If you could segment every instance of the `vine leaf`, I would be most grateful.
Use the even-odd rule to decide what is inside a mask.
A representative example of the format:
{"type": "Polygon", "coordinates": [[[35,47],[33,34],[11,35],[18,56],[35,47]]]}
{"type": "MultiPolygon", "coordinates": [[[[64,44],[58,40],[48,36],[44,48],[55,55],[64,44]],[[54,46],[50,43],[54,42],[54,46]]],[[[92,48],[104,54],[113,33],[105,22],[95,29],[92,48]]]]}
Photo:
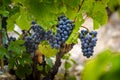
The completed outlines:
{"type": "Polygon", "coordinates": [[[53,65],[52,59],[46,57],[46,61],[48,65],[49,65],[52,69],[53,65]]]}
{"type": "Polygon", "coordinates": [[[0,47],[0,59],[2,59],[5,55],[8,59],[9,57],[8,52],[6,48],[3,48],[1,45],[0,47]]]}
{"type": "Polygon", "coordinates": [[[24,30],[28,30],[30,27],[30,20],[29,22],[28,17],[22,9],[21,12],[19,16],[16,20],[16,24],[22,29],[24,30]]]}
{"type": "Polygon", "coordinates": [[[106,4],[104,4],[104,5],[98,2],[97,1],[95,5],[94,3],[94,7],[92,11],[92,17],[94,21],[94,25],[98,24],[96,25],[98,26],[94,26],[94,29],[98,29],[99,28],[98,25],[99,22],[99,25],[102,25],[107,23],[108,18],[107,13],[105,9],[106,8],[106,4]],[[99,9],[98,10],[98,8],[99,8],[99,9]]]}
{"type": "Polygon", "coordinates": [[[70,62],[66,61],[64,66],[66,70],[67,68],[67,70],[72,66],[70,62]]]}
{"type": "Polygon", "coordinates": [[[100,26],[99,22],[95,20],[93,20],[94,24],[94,29],[98,29],[100,26]]]}
{"type": "MultiPolygon", "coordinates": [[[[84,73],[83,78],[85,80],[97,80],[101,79],[101,77],[104,79],[104,77],[102,77],[103,74],[104,76],[107,72],[107,74],[111,73],[115,73],[111,71],[114,70],[115,72],[115,67],[117,71],[117,69],[114,63],[116,63],[119,65],[118,63],[119,63],[120,59],[119,60],[120,56],[120,55],[117,55],[117,56],[112,53],[112,51],[108,50],[106,50],[102,52],[98,55],[100,56],[96,56],[98,57],[92,59],[86,63],[85,68],[83,71],[83,75],[84,73]],[[89,73],[92,71],[94,74],[89,73]],[[97,73],[96,72],[95,74],[96,70],[98,70],[97,73]],[[117,60],[118,59],[119,59],[118,62],[117,63],[117,60]],[[114,67],[114,68],[111,67],[115,66],[114,67]],[[108,68],[109,65],[109,70],[108,68]],[[100,64],[102,65],[99,65],[100,64]],[[90,76],[87,76],[88,75],[90,76]]],[[[113,76],[112,77],[112,78],[111,78],[107,76],[109,79],[105,78],[105,79],[106,80],[113,79],[113,76]]]]}
{"type": "Polygon", "coordinates": [[[79,33],[78,32],[80,28],[80,27],[84,21],[84,20],[81,14],[79,14],[76,19],[75,26],[73,29],[73,30],[71,34],[66,42],[67,44],[76,43],[77,43],[79,33]]]}
{"type": "Polygon", "coordinates": [[[24,78],[25,76],[31,74],[32,71],[29,65],[25,64],[27,65],[23,66],[21,65],[17,66],[17,70],[15,71],[16,75],[20,78],[24,78]]]}
{"type": "Polygon", "coordinates": [[[49,45],[39,45],[39,49],[43,55],[45,55],[47,57],[51,57],[56,55],[57,51],[56,49],[51,48],[51,46],[49,45]]]}
{"type": "Polygon", "coordinates": [[[14,55],[18,55],[22,52],[20,51],[25,51],[25,46],[20,46],[25,43],[24,42],[23,40],[17,40],[15,41],[10,42],[10,44],[8,48],[9,51],[12,51],[16,53],[17,54],[12,54],[14,55]]]}
{"type": "Polygon", "coordinates": [[[94,29],[98,29],[100,24],[101,25],[108,23],[107,22],[108,18],[106,10],[107,5],[109,0],[103,0],[99,1],[91,0],[85,0],[83,6],[82,5],[80,12],[82,13],[86,13],[90,18],[91,16],[94,22],[94,29]],[[88,5],[89,3],[89,7],[88,5]]]}
{"type": "Polygon", "coordinates": [[[8,60],[9,65],[8,63],[9,70],[10,69],[14,69],[16,63],[16,59],[13,57],[9,59],[8,60]]]}
{"type": "MultiPolygon", "coordinates": [[[[108,2],[108,5],[111,11],[114,12],[115,11],[115,7],[118,6],[120,6],[120,0],[115,0],[117,1],[111,0],[108,2]]],[[[119,8],[119,10],[120,10],[120,9],[119,8]]]]}
{"type": "Polygon", "coordinates": [[[7,30],[9,31],[13,31],[14,30],[14,26],[16,25],[14,25],[16,21],[15,21],[18,17],[20,14],[21,13],[17,13],[11,16],[7,19],[7,30]]]}

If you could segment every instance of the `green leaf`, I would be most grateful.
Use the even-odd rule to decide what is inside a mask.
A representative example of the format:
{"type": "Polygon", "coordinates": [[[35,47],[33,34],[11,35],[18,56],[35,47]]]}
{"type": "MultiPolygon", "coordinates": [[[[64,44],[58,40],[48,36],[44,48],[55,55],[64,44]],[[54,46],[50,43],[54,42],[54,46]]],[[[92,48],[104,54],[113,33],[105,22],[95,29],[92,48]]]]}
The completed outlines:
{"type": "Polygon", "coordinates": [[[9,31],[13,31],[14,29],[15,24],[14,26],[15,22],[16,24],[16,19],[19,17],[20,13],[17,13],[11,16],[7,19],[7,30],[9,31]]]}
{"type": "Polygon", "coordinates": [[[8,49],[9,50],[14,52],[17,53],[12,55],[18,55],[24,51],[25,51],[25,46],[20,46],[25,43],[24,42],[23,40],[17,40],[15,41],[10,42],[10,46],[9,44],[8,49]]]}
{"type": "Polygon", "coordinates": [[[72,3],[69,3],[69,0],[65,0],[65,1],[58,1],[58,0],[53,0],[53,1],[46,0],[44,1],[42,0],[42,1],[39,1],[39,0],[34,0],[34,1],[33,0],[20,0],[18,1],[18,0],[13,0],[14,3],[15,3],[15,6],[17,6],[18,5],[18,3],[21,3],[22,6],[24,7],[20,7],[20,12],[21,12],[21,14],[23,16],[25,14],[25,16],[24,17],[19,16],[19,20],[17,20],[17,23],[20,27],[23,28],[23,29],[26,28],[27,29],[29,25],[28,25],[28,22],[30,23],[30,22],[32,19],[35,19],[39,25],[41,25],[44,29],[50,29],[50,27],[56,24],[57,17],[60,16],[61,14],[64,14],[67,15],[70,18],[74,19],[75,16],[75,17],[79,8],[78,6],[80,2],[80,0],[73,0],[71,1],[72,3]],[[25,21],[25,20],[28,20],[28,21],[25,21]],[[27,18],[29,18],[29,20],[27,18]],[[24,22],[22,23],[22,21],[24,22]],[[25,23],[26,25],[24,25],[25,23]],[[25,28],[24,26],[26,26],[25,28]],[[26,18],[24,19],[24,18],[26,18]],[[27,22],[27,24],[26,23],[27,22]],[[22,18],[23,18],[23,19],[22,18]],[[21,19],[21,20],[20,20],[21,19]],[[20,20],[20,21],[19,20],[20,20]],[[21,23],[22,23],[22,24],[21,23]],[[23,25],[22,25],[23,24],[23,25]]]}
{"type": "Polygon", "coordinates": [[[1,59],[5,56],[3,55],[7,55],[7,51],[5,47],[4,49],[1,45],[0,47],[0,59],[1,59]]]}
{"type": "Polygon", "coordinates": [[[103,12],[102,13],[98,11],[99,12],[93,13],[98,15],[93,15],[94,24],[97,25],[97,27],[95,26],[94,25],[95,29],[98,28],[96,29],[100,28],[98,27],[98,23],[101,25],[106,24],[108,19],[108,17],[106,11],[102,10],[103,12]]]}
{"type": "Polygon", "coordinates": [[[3,11],[3,16],[6,17],[10,14],[9,13],[8,11],[3,11]]]}
{"type": "Polygon", "coordinates": [[[106,10],[107,5],[109,0],[103,0],[99,1],[93,0],[85,0],[83,3],[83,4],[80,11],[82,14],[85,13],[87,13],[88,16],[93,18],[94,24],[94,29],[98,29],[99,27],[99,25],[103,25],[107,23],[108,18],[106,10]],[[89,3],[89,7],[88,5],[89,3]]]}
{"type": "Polygon", "coordinates": [[[96,20],[94,21],[95,22],[94,24],[97,25],[97,27],[96,26],[94,26],[96,30],[96,28],[98,28],[98,22],[100,25],[106,24],[108,19],[107,13],[105,8],[106,8],[108,2],[107,0],[103,1],[103,3],[100,2],[99,1],[95,3],[93,9],[92,9],[92,14],[91,14],[91,17],[93,18],[93,20],[96,20]],[[106,2],[105,1],[106,1],[106,2]],[[104,2],[105,2],[105,3],[104,2]]]}
{"type": "Polygon", "coordinates": [[[86,13],[88,14],[86,15],[91,15],[92,13],[92,8],[93,10],[95,0],[84,0],[83,4],[81,8],[80,13],[83,13],[81,14],[86,13]],[[88,4],[89,4],[89,5],[88,6],[88,4]]]}
{"type": "Polygon", "coordinates": [[[17,58],[17,62],[18,61],[20,65],[24,66],[24,61],[22,57],[18,57],[20,58],[17,58]]]}
{"type": "Polygon", "coordinates": [[[16,59],[12,57],[8,59],[8,65],[9,69],[14,69],[14,67],[16,64],[16,59]]]}
{"type": "Polygon", "coordinates": [[[107,50],[102,52],[97,56],[97,57],[90,60],[85,64],[85,67],[82,74],[83,74],[82,78],[84,79],[82,80],[101,80],[99,79],[101,75],[107,71],[107,68],[109,71],[109,67],[113,64],[111,64],[111,60],[113,60],[115,59],[112,59],[112,55],[113,55],[111,51],[107,50]],[[97,74],[96,72],[97,69],[97,74]],[[92,71],[92,75],[91,73],[92,71]]]}
{"type": "Polygon", "coordinates": [[[2,28],[2,18],[0,16],[0,31],[2,28]]]}
{"type": "Polygon", "coordinates": [[[17,70],[15,71],[16,75],[20,78],[25,78],[25,76],[31,74],[32,71],[30,65],[24,65],[26,66],[19,65],[18,67],[17,65],[17,70]]]}
{"type": "Polygon", "coordinates": [[[94,29],[98,29],[100,26],[99,22],[98,22],[95,20],[93,20],[94,24],[94,29]]]}
{"type": "Polygon", "coordinates": [[[78,32],[81,26],[84,21],[82,15],[80,13],[76,19],[75,26],[71,34],[66,42],[67,44],[76,43],[77,43],[79,33],[78,32]]]}
{"type": "Polygon", "coordinates": [[[48,73],[51,69],[51,67],[47,64],[45,67],[45,72],[48,73]]]}
{"type": "Polygon", "coordinates": [[[52,59],[46,57],[46,61],[48,65],[49,65],[52,69],[53,65],[52,59]]]}
{"type": "Polygon", "coordinates": [[[23,54],[22,55],[22,59],[24,60],[24,64],[31,64],[32,62],[31,56],[29,54],[25,53],[23,54]]]}
{"type": "Polygon", "coordinates": [[[5,17],[7,17],[9,14],[10,13],[6,10],[0,10],[0,14],[4,16],[5,17]]]}
{"type": "Polygon", "coordinates": [[[67,60],[69,59],[71,55],[70,54],[66,54],[61,58],[67,60]]]}
{"type": "Polygon", "coordinates": [[[43,66],[41,66],[37,65],[37,69],[40,71],[44,70],[43,69],[43,66]]]}
{"type": "Polygon", "coordinates": [[[68,69],[72,66],[70,62],[66,61],[64,66],[66,70],[67,69],[68,69]]]}
{"type": "Polygon", "coordinates": [[[71,75],[73,76],[69,76],[68,79],[69,80],[76,80],[76,79],[75,75],[71,75]]]}
{"type": "Polygon", "coordinates": [[[11,0],[1,0],[3,5],[4,6],[8,6],[11,2],[11,0]]]}
{"type": "MultiPolygon", "coordinates": [[[[111,0],[108,2],[108,5],[111,11],[114,12],[115,11],[115,7],[118,6],[120,6],[120,0],[115,0],[117,1],[111,0]]],[[[120,9],[119,8],[119,10],[120,10],[120,9]]]]}
{"type": "Polygon", "coordinates": [[[9,10],[9,15],[10,17],[20,12],[20,7],[16,6],[12,6],[14,7],[9,10]]]}
{"type": "Polygon", "coordinates": [[[73,64],[77,64],[75,60],[71,59],[70,60],[73,64]]]}
{"type": "Polygon", "coordinates": [[[21,12],[19,16],[16,20],[16,24],[22,29],[24,30],[28,30],[30,27],[30,21],[28,19],[29,14],[28,16],[25,11],[21,10],[21,12]]]}
{"type": "Polygon", "coordinates": [[[47,56],[45,57],[50,57],[55,56],[58,51],[55,49],[51,48],[51,46],[49,45],[41,45],[43,44],[39,45],[39,49],[43,55],[47,56]]]}

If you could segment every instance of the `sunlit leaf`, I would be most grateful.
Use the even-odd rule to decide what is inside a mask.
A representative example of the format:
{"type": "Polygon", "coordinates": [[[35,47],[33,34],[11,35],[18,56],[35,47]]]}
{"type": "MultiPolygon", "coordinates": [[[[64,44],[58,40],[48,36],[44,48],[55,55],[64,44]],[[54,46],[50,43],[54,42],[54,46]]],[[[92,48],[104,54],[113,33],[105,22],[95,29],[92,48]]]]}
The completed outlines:
{"type": "Polygon", "coordinates": [[[45,55],[47,57],[51,57],[56,55],[57,51],[57,50],[53,48],[52,49],[50,45],[39,45],[39,49],[43,55],[45,55]]]}

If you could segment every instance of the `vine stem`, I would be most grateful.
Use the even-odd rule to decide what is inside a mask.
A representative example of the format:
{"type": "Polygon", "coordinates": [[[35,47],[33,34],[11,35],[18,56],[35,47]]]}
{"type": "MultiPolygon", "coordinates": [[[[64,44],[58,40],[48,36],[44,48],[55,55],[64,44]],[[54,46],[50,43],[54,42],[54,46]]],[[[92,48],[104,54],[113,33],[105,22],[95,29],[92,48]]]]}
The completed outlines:
{"type": "Polygon", "coordinates": [[[60,50],[60,52],[58,52],[56,56],[56,60],[54,65],[52,69],[49,71],[47,76],[42,79],[43,80],[53,80],[58,71],[59,68],[61,64],[61,59],[64,54],[64,52],[63,54],[60,50]]]}
{"type": "MultiPolygon", "coordinates": [[[[0,46],[2,46],[2,30],[0,30],[0,46]]],[[[3,59],[1,59],[0,62],[1,69],[3,69],[3,59]]]]}
{"type": "Polygon", "coordinates": [[[9,39],[7,31],[7,21],[8,17],[5,17],[1,16],[2,20],[1,23],[2,21],[2,30],[5,30],[5,32],[7,40],[9,39]]]}
{"type": "MultiPolygon", "coordinates": [[[[77,13],[79,13],[81,9],[84,2],[84,0],[82,0],[81,4],[79,4],[79,7],[77,13]]],[[[76,22],[77,17],[76,15],[73,22],[76,22]]]]}
{"type": "MultiPolygon", "coordinates": [[[[1,20],[0,24],[1,22],[0,29],[0,46],[3,46],[3,39],[2,41],[3,36],[3,32],[4,30],[8,41],[8,36],[6,27],[7,25],[7,18],[9,17],[5,17],[1,15],[0,16],[1,16],[1,19],[0,22],[1,20]]],[[[1,69],[4,70],[4,57],[2,57],[1,60],[1,69]]]]}
{"type": "Polygon", "coordinates": [[[66,53],[72,49],[68,47],[71,47],[71,45],[63,44],[60,49],[60,50],[56,55],[56,60],[54,65],[50,71],[49,71],[47,76],[46,76],[41,80],[53,80],[59,69],[59,66],[60,68],[62,61],[61,63],[61,59],[64,55],[66,53]]]}
{"type": "Polygon", "coordinates": [[[84,28],[89,32],[89,29],[87,27],[83,26],[80,26],[84,28]]]}

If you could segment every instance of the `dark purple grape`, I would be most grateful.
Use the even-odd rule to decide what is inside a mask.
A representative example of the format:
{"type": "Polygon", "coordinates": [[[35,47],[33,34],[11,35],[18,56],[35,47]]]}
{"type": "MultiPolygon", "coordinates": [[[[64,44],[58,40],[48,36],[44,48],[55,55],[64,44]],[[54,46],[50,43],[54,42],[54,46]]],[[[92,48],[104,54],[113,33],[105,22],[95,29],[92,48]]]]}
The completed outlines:
{"type": "Polygon", "coordinates": [[[36,21],[34,20],[30,23],[33,25],[37,24],[36,23],[36,21]]]}
{"type": "Polygon", "coordinates": [[[16,38],[11,36],[9,39],[9,42],[14,41],[16,41],[16,38]]]}
{"type": "Polygon", "coordinates": [[[46,39],[44,36],[47,34],[50,34],[50,31],[47,32],[49,33],[45,33],[44,29],[40,26],[38,24],[37,25],[35,21],[32,21],[32,24],[31,29],[33,32],[32,31],[31,35],[26,36],[25,39],[26,52],[29,53],[31,53],[35,51],[40,43],[42,41],[46,39]]]}
{"type": "Polygon", "coordinates": [[[97,36],[97,32],[95,31],[88,32],[87,30],[81,30],[80,37],[82,47],[81,47],[83,54],[83,56],[86,56],[88,58],[93,55],[94,49],[95,45],[96,47],[97,36]]]}

